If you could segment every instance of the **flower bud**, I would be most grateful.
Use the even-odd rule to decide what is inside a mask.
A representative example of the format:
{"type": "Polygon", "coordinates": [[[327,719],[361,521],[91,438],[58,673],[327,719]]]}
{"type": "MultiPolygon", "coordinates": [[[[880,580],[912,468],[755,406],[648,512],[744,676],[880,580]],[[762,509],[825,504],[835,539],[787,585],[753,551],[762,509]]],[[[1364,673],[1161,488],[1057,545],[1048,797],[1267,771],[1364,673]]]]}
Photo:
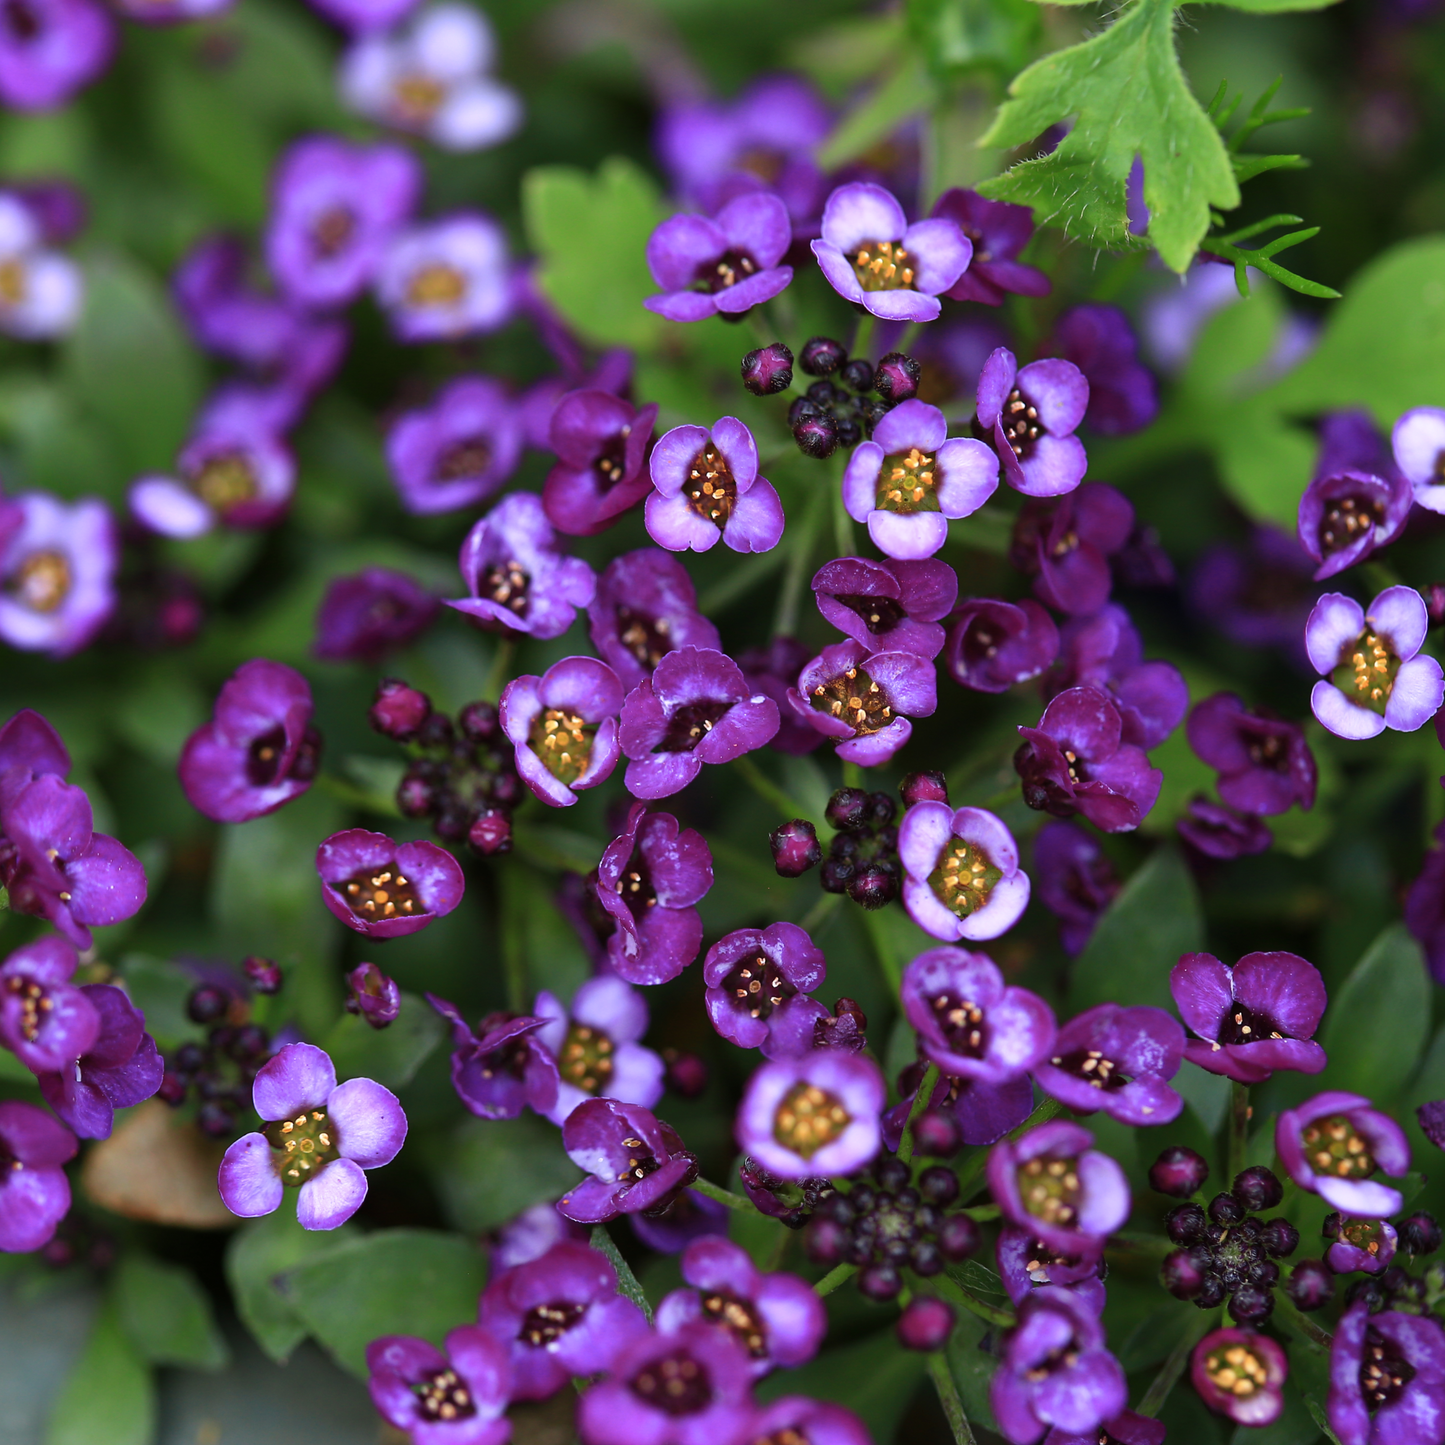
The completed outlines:
{"type": "Polygon", "coordinates": [[[259,1059],[267,1052],[270,1046],[270,1037],[265,1029],[253,1022],[238,1027],[230,1039],[226,1051],[229,1057],[239,1063],[249,1063],[259,1059]]]}
{"type": "Polygon", "coordinates": [[[863,429],[857,421],[850,417],[835,418],[835,429],[839,445],[850,448],[856,446],[863,438],[863,429]]]}
{"type": "Polygon", "coordinates": [[[1212,1198],[1208,1206],[1208,1218],[1215,1224],[1221,1226],[1229,1226],[1238,1224],[1244,1219],[1246,1211],[1243,1205],[1230,1193],[1221,1192],[1212,1198]]]}
{"type": "Polygon", "coordinates": [[[842,367],[847,358],[846,348],[840,343],[827,337],[817,336],[810,339],[802,348],[798,364],[806,374],[819,377],[830,375],[842,367]]]}
{"type": "Polygon", "coordinates": [[[1275,1173],[1262,1166],[1255,1166],[1241,1172],[1234,1180],[1230,1192],[1248,1212],[1259,1212],[1277,1207],[1283,1198],[1282,1186],[1275,1173]]]}
{"type": "Polygon", "coordinates": [[[1405,1218],[1397,1226],[1399,1247],[1407,1254],[1413,1256],[1431,1254],[1440,1248],[1442,1240],[1441,1227],[1432,1215],[1420,1211],[1405,1218]]]}
{"type": "Polygon", "coordinates": [[[157,1091],[157,1097],[172,1108],[179,1107],[185,1100],[188,1090],[187,1084],[177,1073],[167,1070],[163,1075],[161,1083],[157,1091]]]}
{"type": "Polygon", "coordinates": [[[709,1073],[706,1063],[697,1054],[683,1053],[671,1048],[664,1050],[665,1072],[664,1077],[666,1088],[683,1098],[696,1098],[705,1091],[708,1083],[709,1073]]]}
{"type": "Polygon", "coordinates": [[[512,827],[510,811],[500,807],[489,807],[482,810],[472,822],[467,833],[467,841],[474,850],[486,856],[510,852],[512,847],[512,827]]]}
{"type": "Polygon", "coordinates": [[[1364,1276],[1350,1285],[1344,1294],[1347,1307],[1363,1300],[1368,1313],[1376,1313],[1386,1305],[1386,1291],[1381,1281],[1371,1276],[1364,1276]]]}
{"type": "Polygon", "coordinates": [[[880,791],[867,794],[869,823],[875,827],[882,827],[892,823],[897,816],[897,805],[890,794],[880,791]]]}
{"type": "Polygon", "coordinates": [[[208,1137],[218,1139],[224,1137],[234,1130],[235,1116],[225,1105],[213,1102],[204,1104],[198,1112],[196,1121],[200,1131],[208,1137]]]}
{"type": "Polygon", "coordinates": [[[1285,1292],[1298,1309],[1306,1312],[1316,1310],[1329,1303],[1334,1294],[1334,1282],[1332,1274],[1321,1260],[1304,1260],[1295,1265],[1284,1285],[1285,1292]]]}
{"type": "Polygon", "coordinates": [[[1445,584],[1432,583],[1421,589],[1422,595],[1426,604],[1430,624],[1437,627],[1445,618],[1445,584]]]}
{"type": "Polygon", "coordinates": [[[923,1296],[912,1299],[899,1316],[896,1327],[899,1342],[906,1349],[922,1352],[930,1352],[942,1349],[947,1342],[955,1321],[955,1314],[951,1306],[936,1297],[923,1296]]]}
{"type": "Polygon", "coordinates": [[[935,801],[947,804],[949,800],[945,775],[940,771],[925,771],[907,774],[899,785],[899,792],[906,808],[922,801],[935,801]]]}
{"type": "Polygon", "coordinates": [[[813,1047],[838,1049],[852,1053],[862,1052],[867,1046],[866,1030],[867,1022],[866,1014],[856,1002],[846,997],[838,999],[833,1015],[814,1020],[813,1047]]]}
{"type": "Polygon", "coordinates": [[[1212,1257],[1207,1250],[1199,1246],[1191,1246],[1178,1249],[1167,1255],[1161,1265],[1160,1280],[1164,1288],[1177,1298],[1187,1300],[1195,1298],[1200,1292],[1213,1263],[1212,1257]]]}
{"type": "Polygon", "coordinates": [[[895,404],[916,396],[921,379],[921,366],[916,359],[898,352],[892,352],[881,359],[873,379],[873,386],[886,402],[895,404]]]}
{"type": "Polygon", "coordinates": [[[946,1216],[939,1227],[936,1236],[940,1251],[947,1260],[956,1264],[976,1252],[980,1241],[980,1231],[975,1221],[966,1214],[957,1213],[946,1216]]]}
{"type": "Polygon", "coordinates": [[[417,818],[428,816],[437,808],[438,796],[434,785],[420,770],[413,768],[404,775],[397,788],[396,799],[398,808],[404,817],[417,818]]]}
{"type": "Polygon", "coordinates": [[[379,685],[367,718],[374,730],[397,741],[407,741],[413,738],[430,713],[431,705],[427,695],[397,679],[385,679],[379,685]]]}
{"type": "Polygon", "coordinates": [[[187,1000],[186,1013],[191,1020],[199,1024],[213,1023],[224,1017],[230,1008],[231,996],[226,989],[212,985],[200,985],[192,991],[187,1000]]]}
{"type": "Polygon", "coordinates": [[[1217,1274],[1211,1273],[1206,1276],[1198,1293],[1194,1298],[1193,1302],[1198,1308],[1207,1310],[1216,1308],[1223,1303],[1228,1293],[1227,1287],[1217,1274]]]}
{"type": "Polygon", "coordinates": [[[960,1187],[957,1177],[953,1170],[941,1165],[935,1165],[924,1169],[918,1179],[918,1190],[923,1199],[931,1205],[946,1207],[957,1199],[960,1187]]]}
{"type": "Polygon", "coordinates": [[[346,976],[350,992],[344,1004],[348,1012],[360,1015],[372,1028],[380,1029],[389,1026],[398,1017],[400,1006],[400,991],[395,981],[384,975],[374,963],[364,962],[346,976]]]}
{"type": "Polygon", "coordinates": [[[1207,1162],[1197,1152],[1182,1146],[1172,1146],[1162,1151],[1150,1169],[1148,1176],[1151,1188],[1162,1194],[1178,1198],[1187,1198],[1200,1190],[1208,1178],[1209,1170],[1207,1162]]]}
{"type": "Polygon", "coordinates": [[[868,863],[857,869],[847,886],[847,892],[854,902],[871,912],[886,906],[898,896],[899,882],[896,871],[884,864],[868,863]]]}
{"type": "Polygon", "coordinates": [[[941,1158],[950,1158],[958,1152],[962,1142],[957,1123],[951,1114],[939,1109],[927,1108],[914,1120],[913,1133],[915,1153],[924,1157],[941,1158]]]}
{"type": "Polygon", "coordinates": [[[840,370],[840,382],[850,390],[861,395],[874,390],[874,369],[871,363],[861,358],[855,358],[848,361],[840,370]]]}
{"type": "Polygon", "coordinates": [[[1270,1290],[1251,1284],[1245,1284],[1235,1291],[1229,1302],[1228,1313],[1239,1324],[1248,1325],[1261,1323],[1270,1316],[1274,1307],[1274,1297],[1270,1290]]]}
{"type": "Polygon", "coordinates": [[[837,831],[850,831],[862,828],[868,817],[869,795],[859,788],[840,788],[831,795],[825,810],[825,820],[837,831]]]}
{"type": "Polygon", "coordinates": [[[500,735],[500,719],[497,707],[488,701],[475,701],[465,706],[459,714],[457,720],[458,729],[466,740],[475,743],[492,741],[500,735]]]}
{"type": "Polygon", "coordinates": [[[770,844],[776,872],[783,877],[799,877],[822,861],[822,852],[814,825],[806,820],[795,819],[771,831],[770,844]]]}
{"type": "Polygon", "coordinates": [[[741,377],[744,387],[755,396],[769,396],[785,390],[792,386],[794,357],[790,349],[781,342],[774,342],[768,346],[752,350],[743,357],[740,368],[741,377]]]}
{"type": "Polygon", "coordinates": [[[254,955],[243,958],[241,966],[244,974],[250,982],[256,993],[264,995],[276,995],[282,987],[282,971],[273,960],[254,955]]]}
{"type": "Polygon", "coordinates": [[[451,720],[446,714],[433,711],[424,718],[416,732],[416,741],[424,747],[438,749],[450,749],[455,741],[455,729],[451,720]]]}
{"type": "Polygon", "coordinates": [[[820,870],[820,885],[824,892],[836,894],[845,893],[856,871],[854,864],[846,859],[829,857],[823,864],[820,870]]]}
{"type": "Polygon", "coordinates": [[[894,1299],[901,1291],[903,1283],[899,1270],[891,1264],[870,1264],[857,1275],[858,1288],[866,1297],[879,1302],[885,1302],[894,1299]]]}
{"type": "Polygon", "coordinates": [[[1288,1257],[1298,1246],[1300,1237],[1297,1229],[1289,1220],[1277,1218],[1264,1223],[1257,1238],[1259,1244],[1267,1254],[1275,1258],[1288,1257]]]}
{"type": "Polygon", "coordinates": [[[818,1264],[833,1266],[842,1261],[844,1251],[850,1240],[849,1231],[829,1217],[815,1215],[809,1223],[805,1243],[807,1255],[818,1264]]]}
{"type": "Polygon", "coordinates": [[[1190,1244],[1203,1240],[1208,1230],[1208,1220],[1204,1210],[1196,1204],[1184,1204],[1169,1211],[1164,1222],[1169,1238],[1178,1244],[1190,1244]]]}
{"type": "Polygon", "coordinates": [[[796,444],[805,455],[818,459],[824,459],[832,455],[839,443],[838,424],[830,415],[818,413],[798,421],[793,427],[793,435],[796,444]]]}

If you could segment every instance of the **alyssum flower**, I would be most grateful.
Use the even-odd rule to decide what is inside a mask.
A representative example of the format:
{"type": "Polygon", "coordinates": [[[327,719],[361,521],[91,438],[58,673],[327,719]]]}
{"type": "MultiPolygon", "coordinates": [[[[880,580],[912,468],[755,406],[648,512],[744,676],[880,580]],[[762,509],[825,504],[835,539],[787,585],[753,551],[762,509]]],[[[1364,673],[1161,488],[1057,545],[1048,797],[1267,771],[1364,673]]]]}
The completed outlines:
{"type": "Polygon", "coordinates": [[[806,932],[793,923],[779,922],[761,930],[743,929],[728,934],[711,947],[703,964],[708,1014],[720,1035],[743,1048],[759,1047],[765,1058],[802,1054],[812,1048],[816,1022],[829,1016],[825,1007],[807,995],[821,987],[826,977],[826,959],[806,932]]]}
{"type": "Polygon", "coordinates": [[[466,1324],[447,1333],[445,1354],[427,1341],[411,1336],[385,1336],[372,1341],[367,1347],[368,1387],[375,1407],[391,1425],[404,1432],[417,1445],[504,1445],[511,1433],[511,1423],[503,1414],[511,1395],[512,1377],[506,1345],[484,1327],[466,1324]]]}
{"type": "Polygon", "coordinates": [[[959,939],[982,940],[998,937],[1015,923],[1027,905],[1030,888],[1028,876],[1019,869],[1017,847],[1011,834],[997,817],[979,808],[949,809],[946,803],[923,800],[908,809],[899,830],[899,856],[907,875],[903,885],[903,903],[910,916],[928,933],[949,942],[959,939]]]}
{"type": "Polygon", "coordinates": [[[318,848],[317,867],[322,883],[322,898],[328,909],[352,930],[376,938],[393,938],[416,932],[436,918],[451,912],[461,900],[465,885],[462,871],[450,853],[430,842],[418,841],[398,844],[383,834],[352,828],[330,836],[318,848]]]}
{"type": "Polygon", "coordinates": [[[451,1079],[457,1095],[468,1111],[484,1119],[508,1119],[517,1117],[526,1106],[545,1117],[551,1117],[557,1107],[560,1090],[559,1066],[551,1050],[541,1042],[540,1032],[550,1021],[544,1016],[498,1012],[485,1015],[473,1030],[452,1003],[428,992],[427,1002],[452,1025],[451,1079]]]}
{"type": "Polygon", "coordinates": [[[523,440],[515,401],[500,383],[484,376],[463,376],[449,383],[427,407],[402,413],[387,436],[387,456],[403,506],[412,513],[426,515],[479,506],[502,488],[520,460],[523,440]]]}
{"type": "Polygon", "coordinates": [[[912,736],[912,717],[929,717],[937,707],[936,670],[930,661],[913,652],[893,651],[871,653],[863,643],[849,641],[828,646],[805,666],[787,697],[793,713],[826,737],[836,741],[835,753],[844,761],[872,767],[886,763],[912,736]]]}
{"type": "Polygon", "coordinates": [[[1074,434],[1085,414],[1090,389],[1082,373],[1071,363],[1057,359],[1038,360],[1020,368],[1012,352],[1001,347],[989,357],[979,377],[977,396],[977,422],[992,441],[1009,485],[1031,497],[1053,497],[1072,491],[1083,479],[1088,465],[1084,447],[1074,434]]]}
{"type": "Polygon", "coordinates": [[[43,1110],[24,1101],[0,1100],[0,1253],[24,1253],[40,1248],[53,1237],[56,1227],[69,1211],[71,1200],[70,1187],[62,1166],[75,1156],[78,1146],[74,1135],[43,1110]]]}
{"type": "Polygon", "coordinates": [[[676,1195],[698,1176],[697,1158],[685,1148],[677,1132],[642,1106],[606,1098],[585,1099],[569,1116],[563,1126],[562,1143],[572,1161],[592,1176],[571,1189],[557,1204],[562,1215],[579,1223],[598,1223],[615,1218],[620,1213],[663,1212],[676,1195]]]}
{"type": "Polygon", "coordinates": [[[828,562],[814,575],[811,585],[820,612],[826,620],[855,641],[877,652],[912,651],[929,658],[935,658],[944,645],[945,632],[941,622],[954,609],[958,588],[957,575],[948,564],[934,560],[870,560],[848,556],[828,562]]]}
{"type": "Polygon", "coordinates": [[[1183,1111],[1183,1099],[1167,1082],[1177,1074],[1186,1050],[1184,1032],[1176,1020],[1160,1008],[1105,1003],[1078,1015],[1062,1026],[1047,1057],[1034,1066],[1038,1086],[1078,1114],[1101,1110],[1133,1127],[1170,1123],[1183,1111]]]}
{"type": "Polygon", "coordinates": [[[1318,1194],[1340,1212],[1367,1218],[1386,1217],[1402,1209],[1401,1192],[1372,1179],[1377,1170],[1399,1177],[1408,1171],[1411,1151],[1403,1131],[1391,1117],[1371,1108],[1368,1098],[1340,1091],[1325,1091],[1280,1114],[1276,1125],[1275,1142],[1279,1157],[1297,1186],[1318,1194]]]}
{"type": "Polygon", "coordinates": [[[1060,631],[1044,607],[1030,598],[1012,602],[994,598],[967,598],[951,621],[941,664],[959,685],[979,691],[997,694],[1044,671],[1058,656],[1060,631]]]}
{"type": "Polygon", "coordinates": [[[719,651],[720,639],[715,625],[697,610],[696,590],[686,567],[674,554],[648,546],[615,557],[599,575],[593,601],[588,605],[589,635],[594,647],[629,691],[652,674],[664,656],[675,649],[689,646],[719,651]]]}
{"type": "Polygon", "coordinates": [[[617,716],[623,705],[623,688],[612,668],[594,658],[579,655],[556,662],[540,677],[526,675],[515,678],[504,688],[500,702],[501,727],[514,746],[518,774],[536,796],[552,806],[569,806],[577,801],[577,791],[594,787],[609,778],[620,756],[617,716]]]}

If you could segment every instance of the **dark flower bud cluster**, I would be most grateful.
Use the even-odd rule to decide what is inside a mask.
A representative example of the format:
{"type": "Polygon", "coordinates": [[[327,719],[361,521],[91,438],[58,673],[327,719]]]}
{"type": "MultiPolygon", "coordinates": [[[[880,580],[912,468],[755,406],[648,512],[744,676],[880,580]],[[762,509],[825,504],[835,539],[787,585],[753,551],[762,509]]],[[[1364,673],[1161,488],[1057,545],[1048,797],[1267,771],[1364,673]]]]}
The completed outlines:
{"type": "Polygon", "coordinates": [[[115,1261],[117,1245],[115,1236],[78,1210],[72,1209],[51,1238],[39,1251],[40,1256],[53,1270],[65,1269],[79,1264],[97,1273],[108,1270],[115,1261]]]}
{"type": "Polygon", "coordinates": [[[959,1197],[959,1182],[951,1169],[937,1165],[923,1169],[914,1183],[910,1166],[895,1155],[885,1153],[874,1164],[869,1177],[854,1183],[847,1192],[838,1192],[819,1209],[809,1228],[806,1249],[815,1262],[831,1266],[846,1262],[858,1266],[857,1286],[865,1296],[882,1302],[896,1297],[903,1288],[905,1268],[924,1278],[939,1274],[947,1264],[960,1262],[975,1251],[979,1242],[979,1228],[967,1214],[948,1211],[959,1197]]]}
{"type": "MultiPolygon", "coordinates": [[[[921,375],[920,363],[901,353],[890,353],[876,366],[864,358],[849,358],[843,344],[826,337],[813,337],[803,348],[797,362],[803,372],[817,378],[789,409],[788,420],[798,447],[807,455],[821,459],[831,455],[839,446],[851,447],[871,435],[872,430],[891,407],[916,395],[921,375]]],[[[763,353],[751,353],[743,362],[745,384],[755,389],[748,379],[749,363],[758,356],[758,368],[764,365],[763,353]]]]}
{"type": "Polygon", "coordinates": [[[212,1024],[205,1042],[187,1041],[168,1057],[159,1096],[175,1109],[181,1107],[193,1093],[197,1101],[196,1124],[206,1136],[219,1139],[234,1134],[238,1121],[251,1107],[253,1078],[272,1053],[271,1036],[266,1029],[249,1018],[249,1008],[241,995],[218,984],[204,983],[194,988],[187,1001],[187,1015],[198,1024],[212,1024]]]}
{"type": "Polygon", "coordinates": [[[857,903],[870,910],[880,908],[898,897],[902,873],[897,851],[897,806],[888,794],[844,787],[831,796],[824,816],[836,831],[820,873],[821,888],[830,893],[846,893],[857,903]]]}

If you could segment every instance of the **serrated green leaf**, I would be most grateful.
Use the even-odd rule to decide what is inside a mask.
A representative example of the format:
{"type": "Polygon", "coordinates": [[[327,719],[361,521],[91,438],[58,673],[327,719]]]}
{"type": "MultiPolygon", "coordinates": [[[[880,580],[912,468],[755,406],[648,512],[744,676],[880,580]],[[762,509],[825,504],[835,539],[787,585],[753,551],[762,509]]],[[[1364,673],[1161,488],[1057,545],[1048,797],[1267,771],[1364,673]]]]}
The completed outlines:
{"type": "Polygon", "coordinates": [[[215,1323],[209,1299],[189,1270],[133,1251],[120,1260],[111,1286],[117,1319],[132,1345],[152,1364],[176,1365],[209,1370],[222,1369],[230,1360],[230,1352],[215,1323]]]}
{"type": "Polygon", "coordinates": [[[384,1029],[375,1029],[357,1015],[344,1015],[320,1045],[331,1055],[340,1079],[365,1076],[395,1091],[410,1082],[442,1037],[444,1025],[439,1015],[419,996],[403,992],[398,1017],[384,1029]]]}
{"type": "Polygon", "coordinates": [[[467,1119],[454,1130],[444,1147],[437,1149],[431,1162],[433,1182],[441,1196],[448,1219],[459,1228],[477,1234],[494,1228],[534,1204],[557,1198],[578,1181],[578,1172],[561,1148],[558,1132],[532,1114],[525,1114],[513,1120],[467,1119]]]}
{"type": "Polygon", "coordinates": [[[81,1354],[59,1394],[47,1425],[46,1445],[149,1445],[155,1428],[156,1402],[151,1370],[127,1338],[111,1308],[102,1309],[81,1354]]]}

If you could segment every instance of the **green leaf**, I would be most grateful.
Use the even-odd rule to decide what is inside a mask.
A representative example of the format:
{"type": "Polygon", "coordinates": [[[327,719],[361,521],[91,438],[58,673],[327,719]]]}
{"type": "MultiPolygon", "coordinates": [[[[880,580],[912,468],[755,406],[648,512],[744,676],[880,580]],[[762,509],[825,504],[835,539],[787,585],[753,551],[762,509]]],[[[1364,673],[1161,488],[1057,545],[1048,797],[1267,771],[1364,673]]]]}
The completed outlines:
{"type": "Polygon", "coordinates": [[[475,1234],[495,1228],[531,1205],[557,1198],[578,1181],[578,1172],[562,1150],[557,1131],[532,1114],[525,1114],[513,1120],[468,1119],[455,1128],[444,1147],[437,1149],[430,1160],[433,1183],[441,1196],[447,1217],[458,1228],[475,1234]]]}
{"type": "Polygon", "coordinates": [[[150,1369],[124,1333],[112,1308],[102,1308],[82,1353],[61,1390],[49,1420],[45,1438],[46,1445],[149,1445],[155,1428],[156,1411],[155,1392],[150,1369]]]}
{"type": "Polygon", "coordinates": [[[1193,880],[1177,850],[1167,845],[1159,850],[1130,878],[1100,920],[1086,948],[1073,965],[1068,997],[1070,1013],[1115,1000],[1170,1008],[1169,973],[1182,955],[1203,948],[1204,935],[1199,899],[1193,880]]]}
{"type": "Polygon", "coordinates": [[[485,1282],[485,1262],[475,1243],[460,1236],[418,1229],[395,1229],[344,1242],[284,1272],[280,1288],[312,1335],[355,1375],[366,1376],[365,1349],[373,1339],[390,1334],[416,1334],[440,1346],[449,1329],[475,1322],[478,1296],[485,1282]]]}
{"type": "Polygon", "coordinates": [[[112,1286],[117,1319],[131,1344],[151,1363],[216,1370],[229,1363],[230,1351],[216,1326],[209,1299],[189,1270],[139,1253],[127,1253],[118,1265],[112,1286]]]}
{"type": "Polygon", "coordinates": [[[442,1037],[444,1025],[439,1015],[420,997],[403,991],[399,1015],[389,1026],[378,1031],[357,1015],[344,1015],[322,1042],[322,1046],[332,1057],[339,1078],[366,1077],[395,1091],[410,1082],[442,1037]]]}
{"type": "Polygon", "coordinates": [[[1390,1099],[1407,1083],[1421,1055],[1430,1023],[1430,987],[1420,949],[1401,923],[1395,923],[1381,933],[1330,1000],[1321,1040],[1328,1055],[1331,1087],[1357,1092],[1382,1102],[1390,1099]]]}
{"type": "Polygon", "coordinates": [[[1011,75],[1025,64],[1041,30],[1041,8],[1027,0],[908,0],[906,11],[909,29],[917,48],[939,79],[950,80],[978,66],[994,66],[1011,75]]]}
{"type": "Polygon", "coordinates": [[[965,1311],[958,1311],[958,1320],[946,1349],[946,1359],[965,1412],[971,1422],[991,1430],[997,1429],[989,1401],[989,1384],[997,1366],[997,1358],[980,1347],[990,1327],[975,1315],[965,1311]]]}

